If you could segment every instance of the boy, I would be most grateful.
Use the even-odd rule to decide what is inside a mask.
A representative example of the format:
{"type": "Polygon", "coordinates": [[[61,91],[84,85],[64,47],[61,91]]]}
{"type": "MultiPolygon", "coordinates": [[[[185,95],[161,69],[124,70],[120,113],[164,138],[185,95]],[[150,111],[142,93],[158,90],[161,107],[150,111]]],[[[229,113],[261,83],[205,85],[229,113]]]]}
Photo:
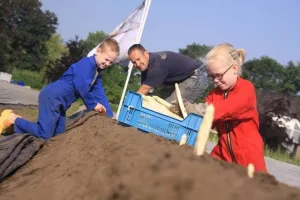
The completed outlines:
{"type": "Polygon", "coordinates": [[[66,111],[71,105],[75,101],[80,97],[83,101],[88,110],[93,110],[97,112],[104,113],[113,119],[113,113],[110,106],[103,87],[100,72],[110,66],[119,54],[119,46],[116,40],[109,38],[101,43],[97,49],[94,56],[82,58],[79,62],[72,64],[60,78],[60,79],[46,86],[40,91],[39,98],[39,114],[37,123],[30,122],[17,115],[11,110],[7,110],[3,112],[0,121],[0,133],[3,133],[4,130],[13,125],[13,132],[18,133],[27,133],[39,138],[48,139],[65,131],[65,125],[66,111]]]}

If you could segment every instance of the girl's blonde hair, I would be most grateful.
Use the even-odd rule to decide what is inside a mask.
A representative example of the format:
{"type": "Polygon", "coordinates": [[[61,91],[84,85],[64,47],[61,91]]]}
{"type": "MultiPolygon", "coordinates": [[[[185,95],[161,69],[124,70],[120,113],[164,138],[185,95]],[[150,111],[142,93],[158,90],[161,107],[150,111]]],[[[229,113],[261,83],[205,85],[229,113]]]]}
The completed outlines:
{"type": "Polygon", "coordinates": [[[209,51],[205,57],[204,62],[207,68],[208,67],[209,67],[212,62],[213,64],[216,60],[220,60],[226,65],[228,65],[228,67],[233,64],[236,64],[239,68],[239,69],[238,73],[241,74],[242,72],[242,66],[244,62],[246,54],[246,51],[243,49],[234,49],[234,48],[231,44],[227,43],[223,43],[223,44],[216,45],[214,48],[209,51]]]}

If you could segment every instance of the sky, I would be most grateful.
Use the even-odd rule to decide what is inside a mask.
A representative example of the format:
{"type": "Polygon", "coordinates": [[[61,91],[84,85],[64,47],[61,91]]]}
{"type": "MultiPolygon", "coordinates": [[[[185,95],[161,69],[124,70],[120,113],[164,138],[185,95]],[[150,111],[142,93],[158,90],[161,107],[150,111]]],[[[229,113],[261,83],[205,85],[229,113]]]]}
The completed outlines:
{"type": "MultiPolygon", "coordinates": [[[[166,50],[178,52],[180,48],[184,48],[189,44],[195,43],[209,45],[214,45],[225,42],[230,43],[236,48],[243,48],[247,51],[246,60],[268,56],[285,65],[290,61],[300,62],[300,0],[294,0],[212,0],[208,1],[200,0],[152,0],[141,40],[141,44],[150,52],[166,50]]],[[[109,33],[113,31],[135,8],[142,3],[142,0],[41,0],[43,5],[42,8],[53,12],[57,15],[59,24],[56,31],[62,36],[65,41],[72,39],[77,35],[82,39],[86,39],[89,32],[103,31],[109,33]]]]}

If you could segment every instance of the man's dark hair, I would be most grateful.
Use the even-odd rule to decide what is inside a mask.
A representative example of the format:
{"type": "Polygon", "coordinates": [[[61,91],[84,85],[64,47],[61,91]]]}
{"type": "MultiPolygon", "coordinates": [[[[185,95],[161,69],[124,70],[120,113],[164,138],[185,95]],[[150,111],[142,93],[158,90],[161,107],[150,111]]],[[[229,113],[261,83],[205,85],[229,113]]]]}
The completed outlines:
{"type": "Polygon", "coordinates": [[[145,52],[147,50],[140,44],[135,44],[131,46],[128,50],[128,55],[131,54],[132,51],[134,50],[138,50],[142,52],[145,52]]]}

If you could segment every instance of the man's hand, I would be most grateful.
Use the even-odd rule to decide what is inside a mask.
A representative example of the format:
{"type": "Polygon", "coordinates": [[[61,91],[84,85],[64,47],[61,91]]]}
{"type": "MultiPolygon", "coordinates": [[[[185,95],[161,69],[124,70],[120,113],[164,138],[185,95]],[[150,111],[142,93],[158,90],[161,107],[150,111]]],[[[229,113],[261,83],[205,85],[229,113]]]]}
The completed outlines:
{"type": "Polygon", "coordinates": [[[148,93],[152,88],[153,87],[143,84],[142,84],[138,90],[137,93],[138,93],[142,94],[147,95],[148,93]]]}
{"type": "Polygon", "coordinates": [[[97,103],[97,104],[94,109],[94,111],[102,113],[106,113],[106,108],[101,104],[97,103]]]}

